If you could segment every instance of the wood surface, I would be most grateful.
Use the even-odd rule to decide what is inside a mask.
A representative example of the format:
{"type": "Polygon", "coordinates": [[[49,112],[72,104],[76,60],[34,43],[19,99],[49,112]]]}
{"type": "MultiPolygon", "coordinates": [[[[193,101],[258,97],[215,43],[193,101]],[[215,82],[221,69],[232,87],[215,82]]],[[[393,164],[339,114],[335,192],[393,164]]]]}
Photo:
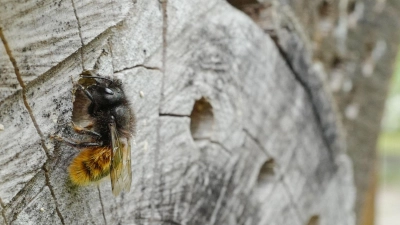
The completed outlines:
{"type": "MultiPolygon", "coordinates": [[[[201,1],[197,0],[78,1],[39,1],[32,3],[1,0],[0,9],[1,44],[0,52],[1,81],[8,80],[1,88],[0,122],[5,127],[0,133],[0,181],[1,223],[8,224],[275,224],[355,224],[354,208],[355,194],[351,161],[346,154],[331,98],[323,80],[323,71],[315,68],[309,63],[293,64],[266,32],[249,17],[226,2],[218,0],[201,1]],[[70,126],[73,107],[73,82],[84,69],[94,69],[101,75],[111,75],[123,79],[127,96],[137,117],[137,131],[132,152],[133,183],[131,192],[114,197],[108,180],[86,187],[74,187],[68,179],[67,167],[79,150],[53,141],[48,135],[55,134],[75,138],[70,126]]],[[[291,56],[302,56],[302,52],[294,49],[291,56]]]]}
{"type": "Polygon", "coordinates": [[[357,193],[355,210],[358,224],[366,225],[373,224],[374,208],[375,185],[372,181],[378,172],[375,166],[378,162],[377,151],[377,142],[385,101],[394,67],[400,41],[399,23],[400,15],[400,2],[396,0],[366,0],[362,1],[350,0],[331,1],[327,0],[291,0],[287,1],[273,0],[228,0],[233,4],[252,18],[266,32],[275,40],[282,53],[294,68],[302,74],[306,74],[300,65],[307,60],[300,60],[311,56],[314,67],[327,71],[323,77],[337,105],[337,111],[342,122],[346,139],[347,152],[353,162],[355,182],[357,193]]]}

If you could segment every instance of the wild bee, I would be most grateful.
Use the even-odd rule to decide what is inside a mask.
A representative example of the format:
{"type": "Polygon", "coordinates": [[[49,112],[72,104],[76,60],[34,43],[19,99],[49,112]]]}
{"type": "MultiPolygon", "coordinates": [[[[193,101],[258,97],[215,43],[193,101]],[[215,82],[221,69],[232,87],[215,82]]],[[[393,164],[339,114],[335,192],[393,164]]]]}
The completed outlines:
{"type": "Polygon", "coordinates": [[[84,85],[76,83],[77,89],[87,97],[89,104],[74,104],[74,110],[78,110],[86,112],[90,122],[89,124],[83,127],[73,124],[73,128],[77,133],[87,135],[92,137],[91,141],[85,142],[80,142],[68,139],[58,136],[52,136],[57,140],[61,141],[82,150],[73,160],[68,168],[71,181],[77,185],[87,185],[92,182],[96,182],[110,174],[112,191],[116,197],[122,191],[128,192],[130,190],[132,178],[131,167],[131,142],[135,128],[135,117],[131,109],[122,87],[122,80],[97,76],[91,71],[84,71],[80,76],[87,81],[84,85]]]}

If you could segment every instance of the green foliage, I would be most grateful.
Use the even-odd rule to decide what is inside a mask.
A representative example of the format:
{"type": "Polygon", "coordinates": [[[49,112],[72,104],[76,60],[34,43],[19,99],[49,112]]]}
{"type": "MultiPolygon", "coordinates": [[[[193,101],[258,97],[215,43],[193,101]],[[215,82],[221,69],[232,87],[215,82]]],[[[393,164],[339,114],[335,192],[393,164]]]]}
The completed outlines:
{"type": "Polygon", "coordinates": [[[379,138],[378,147],[381,154],[394,155],[399,155],[400,157],[400,132],[382,132],[379,138]]]}
{"type": "Polygon", "coordinates": [[[391,81],[389,93],[388,98],[386,101],[385,110],[384,115],[382,121],[382,128],[383,132],[400,132],[400,51],[399,53],[397,59],[396,67],[391,81]]]}
{"type": "Polygon", "coordinates": [[[400,94],[400,54],[399,52],[397,59],[395,71],[392,78],[390,93],[390,96],[398,94],[400,94]]]}

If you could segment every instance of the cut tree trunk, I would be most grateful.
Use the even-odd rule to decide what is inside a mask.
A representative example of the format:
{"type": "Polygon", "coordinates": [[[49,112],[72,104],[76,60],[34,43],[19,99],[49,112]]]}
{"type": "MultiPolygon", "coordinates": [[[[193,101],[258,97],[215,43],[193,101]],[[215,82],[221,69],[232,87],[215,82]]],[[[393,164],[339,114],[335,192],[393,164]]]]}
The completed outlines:
{"type": "Polygon", "coordinates": [[[326,78],[329,88],[333,94],[345,130],[347,151],[353,162],[355,182],[357,193],[355,212],[356,211],[357,224],[364,225],[374,224],[374,204],[375,192],[378,180],[377,169],[376,145],[385,101],[400,41],[400,0],[341,0],[337,1],[327,0],[292,0],[288,1],[270,0],[229,0],[237,7],[253,18],[255,22],[274,38],[281,51],[286,57],[295,70],[302,74],[306,73],[307,67],[302,66],[302,59],[306,55],[312,55],[314,65],[323,66],[327,74],[326,78]]]}
{"type": "MultiPolygon", "coordinates": [[[[355,191],[351,161],[345,153],[344,143],[328,89],[323,84],[324,71],[312,66],[310,54],[295,46],[302,46],[302,40],[281,38],[279,42],[248,16],[231,6],[228,2],[217,0],[173,0],[168,1],[148,0],[126,1],[37,1],[26,2],[0,0],[0,34],[3,45],[0,45],[1,98],[0,107],[0,123],[5,127],[0,133],[0,182],[1,224],[280,224],[320,224],[324,225],[355,224],[355,191]],[[54,141],[48,135],[56,134],[71,138],[75,137],[70,126],[74,109],[73,81],[77,81],[81,72],[88,69],[94,70],[100,75],[110,75],[122,79],[126,94],[137,117],[137,130],[132,151],[132,167],[133,179],[131,191],[114,198],[112,194],[109,180],[85,187],[76,187],[69,182],[67,168],[79,150],[54,141]]],[[[294,31],[287,29],[285,33],[289,35],[294,31]]]]}

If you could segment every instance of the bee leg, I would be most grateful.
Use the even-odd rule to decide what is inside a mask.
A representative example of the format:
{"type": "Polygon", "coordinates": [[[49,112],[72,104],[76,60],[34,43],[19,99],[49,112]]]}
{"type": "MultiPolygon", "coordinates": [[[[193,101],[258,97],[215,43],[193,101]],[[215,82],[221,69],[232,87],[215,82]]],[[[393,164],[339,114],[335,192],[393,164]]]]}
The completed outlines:
{"type": "Polygon", "coordinates": [[[101,142],[79,142],[72,140],[67,139],[60,136],[54,135],[56,136],[52,135],[49,137],[52,138],[58,141],[63,142],[73,147],[77,148],[94,147],[102,146],[104,144],[101,142]]]}
{"type": "Polygon", "coordinates": [[[94,131],[87,129],[86,129],[83,127],[82,127],[75,125],[72,121],[72,126],[75,131],[76,132],[80,134],[84,134],[93,136],[99,138],[103,137],[98,133],[94,131]]]}

